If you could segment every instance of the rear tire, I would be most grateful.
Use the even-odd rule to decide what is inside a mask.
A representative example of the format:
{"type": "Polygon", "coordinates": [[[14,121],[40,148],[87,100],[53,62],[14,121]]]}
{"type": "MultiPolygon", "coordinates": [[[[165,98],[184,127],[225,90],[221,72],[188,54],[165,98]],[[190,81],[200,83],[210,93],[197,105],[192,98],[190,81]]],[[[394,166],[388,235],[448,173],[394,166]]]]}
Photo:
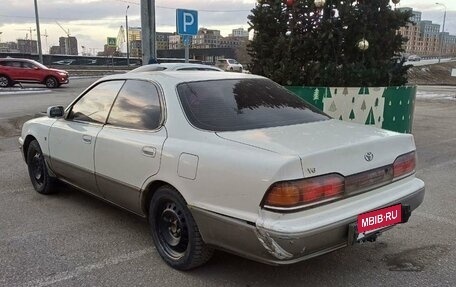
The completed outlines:
{"type": "Polygon", "coordinates": [[[51,76],[50,76],[45,79],[45,84],[47,88],[57,88],[59,86],[59,82],[58,81],[55,77],[51,76]]]}
{"type": "Polygon", "coordinates": [[[38,142],[34,140],[28,145],[27,156],[27,162],[29,175],[33,186],[36,191],[41,194],[51,194],[57,192],[57,187],[56,189],[57,181],[55,178],[50,177],[47,168],[44,157],[38,142]]]}
{"type": "Polygon", "coordinates": [[[187,204],[182,196],[175,189],[170,186],[161,186],[154,194],[151,200],[149,208],[149,221],[154,242],[157,249],[163,260],[170,266],[179,270],[189,270],[200,266],[204,264],[212,257],[213,249],[207,246],[203,240],[191,213],[187,207],[187,204]]]}
{"type": "Polygon", "coordinates": [[[4,88],[9,87],[12,85],[12,81],[8,77],[4,75],[0,75],[0,88],[4,88]]]}

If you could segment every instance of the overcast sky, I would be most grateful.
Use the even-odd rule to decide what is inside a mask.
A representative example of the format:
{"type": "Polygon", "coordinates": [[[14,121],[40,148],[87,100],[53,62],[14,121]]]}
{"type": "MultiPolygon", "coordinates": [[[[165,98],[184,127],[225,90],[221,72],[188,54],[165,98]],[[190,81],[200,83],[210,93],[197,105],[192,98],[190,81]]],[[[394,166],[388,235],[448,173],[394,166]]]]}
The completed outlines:
{"type": "MultiPolygon", "coordinates": [[[[42,37],[43,47],[46,53],[49,46],[58,45],[58,38],[66,33],[55,22],[61,23],[65,30],[70,30],[70,35],[78,37],[78,44],[87,48],[102,50],[107,37],[116,37],[121,25],[125,26],[125,13],[127,5],[131,5],[128,11],[130,27],[140,26],[140,0],[38,0],[41,23],[41,34],[47,33],[48,37],[42,37]]],[[[175,32],[175,8],[185,8],[199,10],[199,23],[200,27],[219,29],[223,35],[228,35],[233,28],[243,27],[248,29],[247,18],[256,1],[252,0],[176,0],[172,1],[162,0],[156,0],[156,17],[157,31],[175,32]]],[[[9,41],[14,41],[19,38],[25,39],[26,35],[30,34],[29,29],[35,29],[34,7],[33,0],[0,0],[0,38],[2,42],[9,41]]],[[[441,24],[443,19],[443,7],[435,5],[435,0],[402,0],[398,7],[410,7],[423,12],[422,18],[441,24]]],[[[447,6],[448,10],[446,26],[445,30],[456,35],[456,0],[437,0],[447,6]]],[[[32,38],[36,40],[36,32],[32,30],[32,38]]]]}

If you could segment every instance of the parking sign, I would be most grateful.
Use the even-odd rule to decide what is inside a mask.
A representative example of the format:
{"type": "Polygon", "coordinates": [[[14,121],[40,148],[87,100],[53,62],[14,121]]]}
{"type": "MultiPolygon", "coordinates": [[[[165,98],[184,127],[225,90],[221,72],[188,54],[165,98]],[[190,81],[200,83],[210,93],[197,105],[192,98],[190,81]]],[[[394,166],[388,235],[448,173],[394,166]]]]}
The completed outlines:
{"type": "Polygon", "coordinates": [[[198,31],[198,11],[194,10],[178,9],[176,11],[176,19],[177,33],[180,35],[196,35],[198,31]]]}

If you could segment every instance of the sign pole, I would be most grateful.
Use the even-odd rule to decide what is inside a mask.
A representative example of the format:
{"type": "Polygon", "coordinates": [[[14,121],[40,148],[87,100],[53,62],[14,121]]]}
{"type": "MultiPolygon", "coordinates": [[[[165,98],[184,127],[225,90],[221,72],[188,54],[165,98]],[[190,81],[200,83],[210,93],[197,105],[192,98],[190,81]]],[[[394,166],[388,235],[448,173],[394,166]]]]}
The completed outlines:
{"type": "Polygon", "coordinates": [[[189,63],[189,45],[185,45],[185,63],[189,63]]]}
{"type": "Polygon", "coordinates": [[[40,25],[39,20],[38,7],[37,0],[34,0],[35,10],[36,25],[37,35],[37,42],[38,46],[39,62],[42,63],[43,63],[42,47],[41,40],[40,25]]]}
{"type": "Polygon", "coordinates": [[[187,35],[184,35],[182,36],[185,49],[185,63],[189,63],[189,51],[191,39],[191,36],[187,35]]]}
{"type": "Polygon", "coordinates": [[[184,44],[185,50],[185,62],[188,63],[189,61],[189,50],[192,38],[192,35],[197,35],[198,29],[198,12],[194,10],[176,9],[176,22],[177,34],[181,36],[184,44]]]}
{"type": "Polygon", "coordinates": [[[143,65],[147,65],[151,57],[156,58],[156,52],[155,41],[156,37],[155,14],[155,0],[141,0],[141,14],[142,48],[142,61],[143,65]]]}

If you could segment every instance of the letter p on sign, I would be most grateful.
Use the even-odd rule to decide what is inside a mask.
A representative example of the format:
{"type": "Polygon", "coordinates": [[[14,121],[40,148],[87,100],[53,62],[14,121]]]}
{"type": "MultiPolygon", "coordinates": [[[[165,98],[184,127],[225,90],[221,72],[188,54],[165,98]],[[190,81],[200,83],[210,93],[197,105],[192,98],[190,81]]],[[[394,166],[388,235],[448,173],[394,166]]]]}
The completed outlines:
{"type": "Polygon", "coordinates": [[[176,23],[177,31],[179,35],[196,35],[198,31],[198,12],[194,10],[190,10],[178,9],[176,11],[176,23]]]}

